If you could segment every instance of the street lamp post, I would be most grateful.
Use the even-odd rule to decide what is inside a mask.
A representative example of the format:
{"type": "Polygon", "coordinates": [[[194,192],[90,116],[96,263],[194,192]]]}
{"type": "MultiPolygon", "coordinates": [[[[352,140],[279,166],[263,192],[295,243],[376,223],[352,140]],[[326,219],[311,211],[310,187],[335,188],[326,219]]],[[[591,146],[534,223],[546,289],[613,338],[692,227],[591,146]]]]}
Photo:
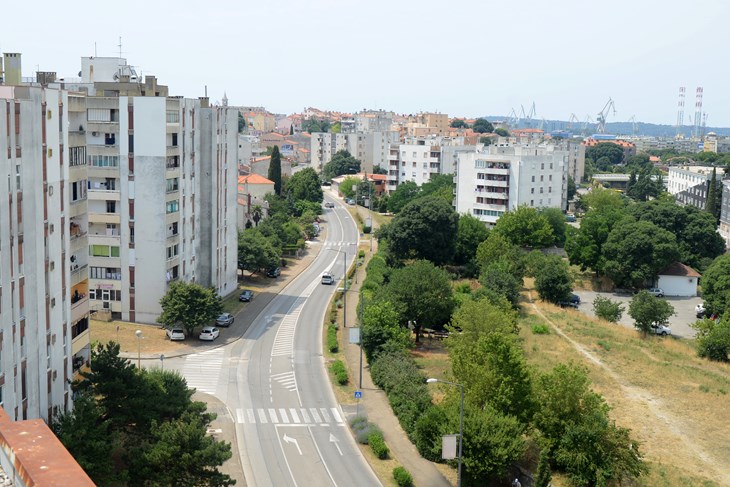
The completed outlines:
{"type": "Polygon", "coordinates": [[[363,289],[361,287],[360,292],[360,322],[359,345],[360,350],[359,365],[359,389],[362,390],[363,362],[363,340],[364,318],[364,309],[365,305],[363,289]]]}
{"type": "Polygon", "coordinates": [[[346,306],[347,300],[346,302],[347,284],[347,268],[346,251],[342,250],[334,249],[327,249],[336,252],[343,254],[343,329],[346,328],[346,306]]]}
{"type": "Polygon", "coordinates": [[[136,330],[135,333],[138,343],[138,369],[142,368],[141,367],[141,347],[142,331],[140,330],[136,330]]]}
{"type": "Polygon", "coordinates": [[[463,440],[463,429],[464,407],[464,385],[435,378],[429,378],[425,381],[428,383],[434,383],[439,382],[455,386],[460,388],[460,394],[461,398],[460,407],[460,431],[459,438],[458,457],[457,480],[457,487],[461,487],[462,452],[463,440]]]}

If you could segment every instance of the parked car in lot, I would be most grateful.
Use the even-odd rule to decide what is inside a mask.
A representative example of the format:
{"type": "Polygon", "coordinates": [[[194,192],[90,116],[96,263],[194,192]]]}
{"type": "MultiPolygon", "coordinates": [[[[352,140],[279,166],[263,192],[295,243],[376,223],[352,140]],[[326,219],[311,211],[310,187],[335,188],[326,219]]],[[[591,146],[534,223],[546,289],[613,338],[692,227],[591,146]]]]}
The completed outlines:
{"type": "Polygon", "coordinates": [[[216,325],[224,327],[227,327],[234,323],[234,316],[229,313],[221,313],[216,320],[216,325]]]}
{"type": "Polygon", "coordinates": [[[281,275],[281,271],[279,267],[277,267],[267,271],[266,276],[271,278],[275,278],[281,275]]]}
{"type": "Polygon", "coordinates": [[[664,336],[671,335],[672,333],[671,329],[669,326],[661,324],[653,323],[652,324],[650,328],[651,332],[652,333],[658,335],[664,336]]]}
{"type": "Polygon", "coordinates": [[[574,214],[568,213],[565,216],[566,223],[567,222],[576,222],[576,217],[574,214]]]}
{"type": "Polygon", "coordinates": [[[168,338],[172,341],[181,341],[185,340],[185,334],[183,328],[179,327],[175,327],[166,330],[166,334],[168,338]]]}
{"type": "Polygon", "coordinates": [[[329,202],[325,202],[324,206],[326,207],[324,208],[333,208],[335,207],[334,203],[327,201],[329,202]]]}
{"type": "Polygon", "coordinates": [[[244,290],[239,296],[239,301],[244,302],[250,302],[252,299],[254,295],[253,291],[249,290],[244,290]]]}
{"type": "Polygon", "coordinates": [[[569,302],[574,303],[572,304],[579,305],[581,302],[581,297],[574,293],[571,293],[569,298],[569,302]]]}
{"type": "Polygon", "coordinates": [[[200,340],[211,341],[215,340],[220,334],[220,330],[215,327],[204,327],[201,331],[199,337],[200,340]]]}
{"type": "Polygon", "coordinates": [[[347,200],[346,198],[346,203],[349,205],[355,205],[355,200],[350,198],[348,198],[347,200]]]}
{"type": "Polygon", "coordinates": [[[696,305],[695,310],[696,318],[701,319],[706,317],[707,316],[707,312],[705,307],[703,303],[700,303],[696,305]]]}
{"type": "Polygon", "coordinates": [[[647,291],[651,294],[655,296],[661,298],[665,296],[664,291],[660,288],[649,288],[647,291]]]}
{"type": "Polygon", "coordinates": [[[334,276],[329,272],[324,272],[322,275],[321,279],[321,283],[325,285],[329,285],[334,284],[334,276]]]}
{"type": "Polygon", "coordinates": [[[571,301],[561,301],[557,303],[558,305],[559,306],[563,308],[578,308],[578,303],[575,303],[571,301]]]}

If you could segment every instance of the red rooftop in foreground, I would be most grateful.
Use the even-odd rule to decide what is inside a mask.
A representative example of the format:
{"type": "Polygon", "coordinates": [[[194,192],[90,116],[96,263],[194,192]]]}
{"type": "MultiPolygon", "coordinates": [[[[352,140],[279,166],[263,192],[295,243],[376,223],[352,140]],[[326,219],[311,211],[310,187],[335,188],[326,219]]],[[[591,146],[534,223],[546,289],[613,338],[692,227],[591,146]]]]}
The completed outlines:
{"type": "Polygon", "coordinates": [[[94,483],[57,438],[43,420],[36,419],[13,422],[4,410],[0,407],[0,465],[16,487],[94,487],[94,483]]]}

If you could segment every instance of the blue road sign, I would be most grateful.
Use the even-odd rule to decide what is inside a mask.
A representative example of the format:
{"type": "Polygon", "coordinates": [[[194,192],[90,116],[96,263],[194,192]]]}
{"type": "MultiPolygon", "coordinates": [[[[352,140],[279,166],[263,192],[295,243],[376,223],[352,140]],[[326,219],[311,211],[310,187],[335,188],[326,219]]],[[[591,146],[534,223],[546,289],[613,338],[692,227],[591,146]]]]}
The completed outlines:
{"type": "Polygon", "coordinates": [[[354,392],[354,396],[357,400],[358,399],[362,398],[362,391],[356,391],[354,392]]]}

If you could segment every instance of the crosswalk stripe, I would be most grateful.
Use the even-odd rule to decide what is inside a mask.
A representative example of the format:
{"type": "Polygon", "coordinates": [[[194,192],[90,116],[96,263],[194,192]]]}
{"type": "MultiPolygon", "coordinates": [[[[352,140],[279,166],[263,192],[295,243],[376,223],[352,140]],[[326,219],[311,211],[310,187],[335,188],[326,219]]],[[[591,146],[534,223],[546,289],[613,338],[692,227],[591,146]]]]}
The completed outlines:
{"type": "Polygon", "coordinates": [[[240,423],[244,423],[244,416],[243,411],[241,408],[237,408],[236,410],[237,422],[240,423]]]}
{"type": "Polygon", "coordinates": [[[289,409],[293,422],[298,424],[300,421],[299,417],[296,411],[296,409],[292,408],[289,409]]]}
{"type": "Polygon", "coordinates": [[[341,423],[342,421],[342,419],[337,409],[335,408],[331,408],[332,413],[334,418],[336,422],[341,423]]]}
{"type": "Polygon", "coordinates": [[[325,423],[329,423],[331,421],[329,415],[329,414],[326,408],[320,408],[321,413],[325,423]]]}
{"type": "Polygon", "coordinates": [[[256,421],[253,409],[247,409],[247,414],[249,423],[255,424],[256,421]]]}
{"type": "Polygon", "coordinates": [[[310,408],[310,411],[315,423],[320,423],[321,421],[321,419],[316,408],[310,408]]]}
{"type": "Polygon", "coordinates": [[[271,421],[271,423],[277,424],[279,422],[278,418],[276,414],[276,410],[272,408],[269,408],[268,410],[271,421]]]}
{"type": "Polygon", "coordinates": [[[282,422],[287,424],[290,422],[286,413],[286,411],[284,408],[280,408],[279,411],[279,413],[281,417],[282,422]]]}
{"type": "Polygon", "coordinates": [[[263,424],[267,423],[268,422],[267,419],[264,409],[259,408],[257,410],[259,417],[260,422],[263,424]]]}
{"type": "Polygon", "coordinates": [[[308,413],[306,409],[305,408],[301,408],[300,411],[301,412],[304,423],[310,423],[310,421],[308,413]]]}

